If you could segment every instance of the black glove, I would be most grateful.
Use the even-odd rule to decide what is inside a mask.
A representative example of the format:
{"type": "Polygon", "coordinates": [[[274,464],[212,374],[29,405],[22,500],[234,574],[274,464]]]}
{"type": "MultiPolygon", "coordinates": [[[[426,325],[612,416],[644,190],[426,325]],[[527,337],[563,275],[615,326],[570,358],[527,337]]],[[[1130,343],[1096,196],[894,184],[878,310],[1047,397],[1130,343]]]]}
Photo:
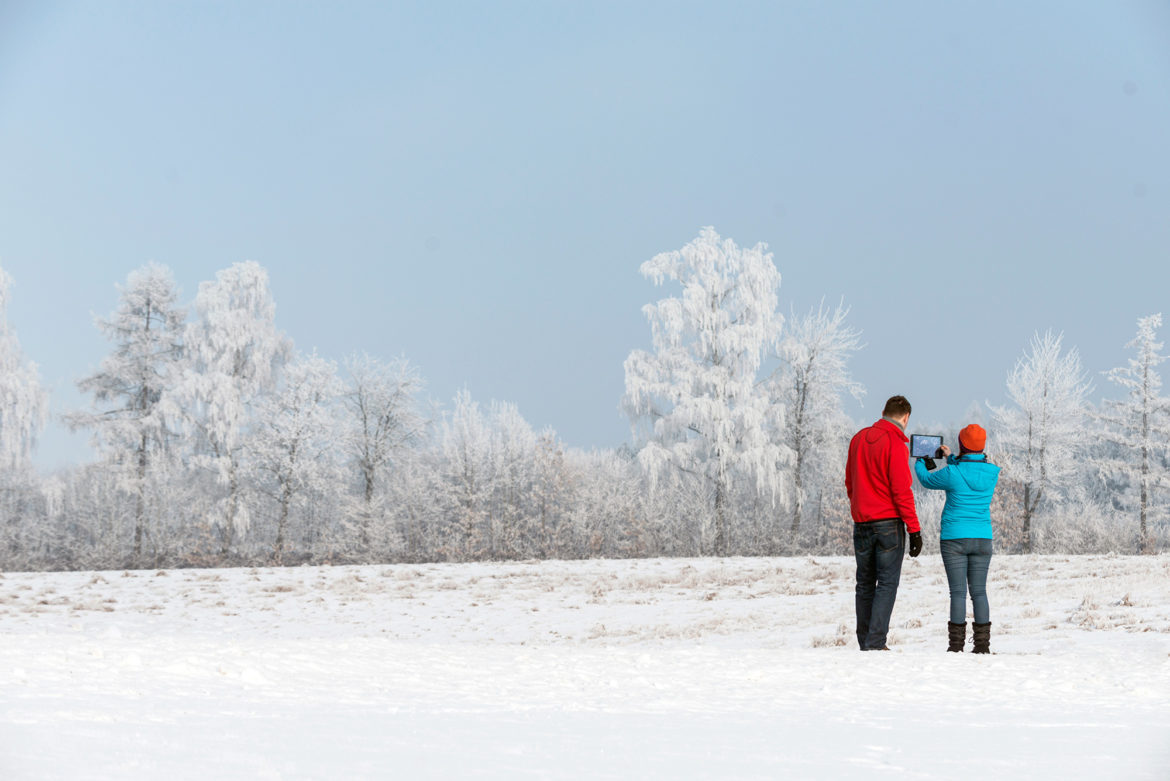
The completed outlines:
{"type": "Polygon", "coordinates": [[[936,463],[934,459],[930,457],[921,457],[921,459],[924,463],[927,469],[933,471],[936,467],[936,463]]]}
{"type": "Polygon", "coordinates": [[[922,540],[920,532],[909,532],[909,553],[910,557],[917,557],[920,553],[922,549],[922,540]]]}

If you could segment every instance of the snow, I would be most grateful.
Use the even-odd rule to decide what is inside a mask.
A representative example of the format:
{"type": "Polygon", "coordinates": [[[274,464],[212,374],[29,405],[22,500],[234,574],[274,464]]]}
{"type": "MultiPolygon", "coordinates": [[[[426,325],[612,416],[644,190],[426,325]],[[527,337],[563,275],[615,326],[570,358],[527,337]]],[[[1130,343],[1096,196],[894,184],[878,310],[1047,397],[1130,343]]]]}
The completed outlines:
{"type": "Polygon", "coordinates": [[[971,773],[993,778],[1165,779],[1170,765],[1170,556],[996,557],[989,582],[995,655],[945,654],[947,597],[941,561],[925,556],[906,561],[888,653],[859,653],[852,635],[852,560],[845,558],[676,559],[264,569],[2,574],[0,582],[0,778],[13,779],[617,778],[958,778],[971,773]]]}

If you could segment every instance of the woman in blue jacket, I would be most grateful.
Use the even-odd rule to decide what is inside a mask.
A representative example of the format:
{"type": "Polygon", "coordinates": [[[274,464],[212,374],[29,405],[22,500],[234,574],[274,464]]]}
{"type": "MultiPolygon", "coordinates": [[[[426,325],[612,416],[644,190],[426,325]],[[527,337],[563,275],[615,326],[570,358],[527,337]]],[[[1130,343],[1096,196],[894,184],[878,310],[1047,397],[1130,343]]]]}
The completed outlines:
{"type": "Polygon", "coordinates": [[[1000,468],[988,461],[984,451],[987,432],[977,424],[969,424],[959,433],[960,453],[956,458],[945,444],[942,449],[947,465],[931,472],[921,458],[915,465],[916,476],[925,488],[946,491],[946,501],[941,518],[940,548],[950,588],[950,618],[948,624],[949,652],[961,652],[965,643],[966,621],[966,596],[969,588],[973,609],[973,653],[989,653],[991,623],[986,588],[987,577],[992,551],[992,530],[990,507],[1000,468]]]}

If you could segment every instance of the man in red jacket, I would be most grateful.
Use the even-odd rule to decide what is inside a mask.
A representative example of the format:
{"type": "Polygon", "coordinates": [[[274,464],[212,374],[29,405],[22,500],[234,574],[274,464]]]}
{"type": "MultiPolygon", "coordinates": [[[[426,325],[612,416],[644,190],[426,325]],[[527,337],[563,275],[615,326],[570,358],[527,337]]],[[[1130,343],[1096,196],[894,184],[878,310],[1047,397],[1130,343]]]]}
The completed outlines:
{"type": "Polygon", "coordinates": [[[881,420],[857,433],[850,442],[845,478],[854,524],[854,546],[857,565],[856,603],[857,635],[861,650],[888,650],[886,643],[890,619],[899,583],[907,529],[910,534],[910,556],[917,557],[922,547],[920,528],[915,508],[905,430],[912,407],[904,396],[893,396],[886,402],[881,420]]]}

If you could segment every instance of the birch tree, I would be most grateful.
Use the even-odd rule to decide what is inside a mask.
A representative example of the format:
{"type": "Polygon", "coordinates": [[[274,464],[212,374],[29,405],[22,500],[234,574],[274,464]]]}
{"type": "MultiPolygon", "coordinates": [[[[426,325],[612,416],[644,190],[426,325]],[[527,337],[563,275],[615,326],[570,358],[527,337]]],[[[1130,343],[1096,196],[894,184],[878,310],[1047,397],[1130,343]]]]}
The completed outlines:
{"type": "Polygon", "coordinates": [[[130,273],[121,291],[119,307],[108,317],[96,319],[97,328],[114,344],[114,351],[103,359],[97,371],[77,382],[80,391],[94,395],[93,411],[74,413],[67,418],[73,428],[85,427],[94,430],[94,444],[119,474],[118,480],[134,495],[133,558],[140,559],[147,526],[146,512],[148,475],[157,459],[165,456],[175,433],[179,411],[173,395],[181,379],[182,333],[186,311],[176,303],[178,294],[171,272],[164,266],[152,262],[130,273]]]}
{"type": "Polygon", "coordinates": [[[651,325],[653,351],[633,350],[625,362],[625,392],[622,402],[641,447],[637,457],[654,484],[665,470],[678,470],[698,476],[713,487],[714,533],[713,552],[720,557],[728,552],[727,509],[736,475],[744,474],[754,481],[757,490],[783,494],[777,468],[788,459],[788,448],[767,435],[768,426],[781,431],[783,423],[758,385],[758,374],[766,352],[778,344],[783,318],[776,312],[780,275],[763,243],[744,249],[707,227],[681,250],[663,253],[642,264],[640,272],[657,286],[669,281],[681,286],[680,294],[646,305],[643,310],[651,325]]]}
{"type": "Polygon", "coordinates": [[[200,433],[204,448],[195,461],[212,469],[227,493],[221,504],[222,553],[228,553],[236,537],[246,533],[249,523],[248,509],[240,500],[240,455],[252,405],[275,384],[278,369],[291,352],[291,341],[275,327],[275,305],[269,289],[267,272],[257,262],[247,261],[218,272],[214,281],[201,283],[195,302],[197,318],[187,329],[185,340],[190,359],[185,383],[186,395],[192,406],[191,424],[200,433]]]}
{"type": "Polygon", "coordinates": [[[842,397],[848,395],[860,401],[866,391],[850,377],[847,360],[861,347],[860,332],[845,323],[849,310],[840,304],[834,309],[827,308],[822,301],[819,307],[803,315],[791,317],[778,351],[780,366],[766,385],[773,403],[783,410],[782,442],[792,454],[792,468],[788,471],[792,484],[792,511],[789,532],[794,539],[799,530],[810,487],[822,490],[831,468],[834,480],[844,459],[839,457],[852,423],[842,406],[842,397]]]}
{"type": "Polygon", "coordinates": [[[1150,552],[1153,541],[1150,532],[1151,520],[1164,515],[1164,503],[1154,502],[1155,491],[1163,484],[1165,476],[1165,461],[1170,449],[1170,399],[1161,394],[1162,381],[1157,368],[1166,358],[1162,353],[1163,343],[1157,340],[1157,331],[1162,325],[1161,313],[1139,318],[1136,336],[1125,346],[1135,352],[1125,366],[1106,372],[1107,378],[1127,391],[1125,399],[1106,402],[1103,416],[1107,435],[1119,456],[1106,460],[1101,466],[1104,470],[1127,478],[1126,482],[1137,486],[1138,542],[1139,552],[1150,552]]]}
{"type": "Polygon", "coordinates": [[[1054,500],[1067,488],[1078,471],[1087,413],[1087,395],[1092,385],[1082,367],[1078,351],[1074,347],[1062,353],[1062,336],[1048,332],[1034,334],[1029,346],[1007,377],[1007,392],[1012,405],[992,408],[999,444],[1005,455],[1004,469],[1008,476],[1019,481],[1023,487],[1022,512],[1022,545],[1025,552],[1032,552],[1033,518],[1044,502],[1054,500]]]}

